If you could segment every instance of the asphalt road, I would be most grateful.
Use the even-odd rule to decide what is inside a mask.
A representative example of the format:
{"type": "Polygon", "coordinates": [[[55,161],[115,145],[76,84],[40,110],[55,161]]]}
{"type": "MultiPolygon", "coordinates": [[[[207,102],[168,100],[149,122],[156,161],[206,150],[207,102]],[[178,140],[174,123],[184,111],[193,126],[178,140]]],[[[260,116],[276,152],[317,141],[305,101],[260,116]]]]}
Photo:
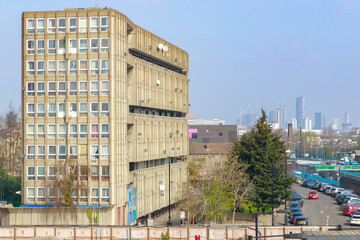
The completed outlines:
{"type": "Polygon", "coordinates": [[[303,187],[298,184],[294,184],[292,189],[298,193],[304,198],[303,215],[308,218],[309,225],[323,226],[328,225],[333,225],[331,226],[342,224],[340,225],[349,227],[349,217],[344,215],[341,210],[339,205],[338,205],[333,197],[322,192],[319,192],[319,199],[314,200],[308,198],[308,194],[311,189],[303,187]],[[320,214],[322,210],[323,214],[320,214]]]}

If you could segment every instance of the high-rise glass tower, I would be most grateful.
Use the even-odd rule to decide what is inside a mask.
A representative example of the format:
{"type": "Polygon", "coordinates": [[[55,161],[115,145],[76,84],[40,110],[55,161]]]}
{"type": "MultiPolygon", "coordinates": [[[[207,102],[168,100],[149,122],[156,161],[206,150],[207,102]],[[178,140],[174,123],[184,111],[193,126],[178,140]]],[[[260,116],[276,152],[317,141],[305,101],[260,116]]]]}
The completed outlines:
{"type": "Polygon", "coordinates": [[[299,129],[300,127],[304,129],[305,127],[305,97],[298,97],[296,100],[296,118],[298,126],[299,129]]]}

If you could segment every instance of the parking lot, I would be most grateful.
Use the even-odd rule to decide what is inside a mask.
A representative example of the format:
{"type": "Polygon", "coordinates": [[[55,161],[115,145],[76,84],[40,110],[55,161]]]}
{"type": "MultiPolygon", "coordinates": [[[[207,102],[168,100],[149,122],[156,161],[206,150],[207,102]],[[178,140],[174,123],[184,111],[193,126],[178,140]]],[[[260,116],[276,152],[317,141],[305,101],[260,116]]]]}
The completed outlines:
{"type": "Polygon", "coordinates": [[[294,184],[292,189],[298,193],[303,197],[304,201],[304,205],[302,209],[303,211],[303,215],[308,218],[309,225],[325,226],[326,225],[338,225],[340,224],[344,226],[349,226],[349,217],[344,215],[341,210],[339,205],[338,205],[333,197],[322,192],[319,192],[319,199],[316,200],[312,199],[308,199],[308,194],[311,189],[309,188],[303,187],[298,184],[294,184]]]}

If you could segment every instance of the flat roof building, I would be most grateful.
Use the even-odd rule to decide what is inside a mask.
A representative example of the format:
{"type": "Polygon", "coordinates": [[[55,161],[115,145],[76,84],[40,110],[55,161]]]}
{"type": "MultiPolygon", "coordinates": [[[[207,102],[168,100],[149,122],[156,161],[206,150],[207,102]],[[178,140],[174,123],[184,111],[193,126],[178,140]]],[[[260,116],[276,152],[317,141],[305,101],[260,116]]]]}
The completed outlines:
{"type": "Polygon", "coordinates": [[[22,173],[22,202],[24,206],[61,204],[111,206],[115,209],[111,217],[114,224],[130,224],[140,217],[150,216],[155,218],[158,212],[169,204],[169,194],[163,194],[171,188],[171,205],[175,202],[181,186],[186,180],[186,165],[185,158],[188,154],[188,125],[185,116],[188,112],[188,54],[183,50],[136,25],[124,15],[114,9],[104,8],[90,8],[86,9],[66,9],[62,11],[26,12],[22,14],[22,108],[24,158],[22,173]],[[171,161],[171,187],[168,168],[168,160],[171,161]],[[70,189],[64,188],[63,182],[69,183],[70,189]]]}

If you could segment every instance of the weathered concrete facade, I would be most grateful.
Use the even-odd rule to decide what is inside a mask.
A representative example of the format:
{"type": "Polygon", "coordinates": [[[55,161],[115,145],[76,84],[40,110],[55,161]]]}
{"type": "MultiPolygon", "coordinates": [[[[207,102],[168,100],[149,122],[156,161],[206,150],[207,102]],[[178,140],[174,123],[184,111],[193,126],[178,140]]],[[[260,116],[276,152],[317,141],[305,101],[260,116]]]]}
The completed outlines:
{"type": "Polygon", "coordinates": [[[167,206],[169,201],[167,193],[169,186],[167,159],[171,159],[171,203],[175,200],[182,183],[186,181],[184,156],[188,155],[188,126],[184,117],[188,111],[188,54],[183,50],[134,24],[124,15],[113,9],[90,8],[88,9],[67,9],[63,11],[27,12],[22,13],[22,114],[24,138],[23,142],[24,154],[22,177],[22,202],[26,205],[41,205],[64,201],[63,197],[56,188],[53,182],[66,178],[72,170],[76,180],[72,198],[75,204],[84,205],[101,205],[114,206],[111,224],[130,224],[135,219],[167,206]],[[160,185],[164,185],[165,189],[160,190],[160,185]]]}

